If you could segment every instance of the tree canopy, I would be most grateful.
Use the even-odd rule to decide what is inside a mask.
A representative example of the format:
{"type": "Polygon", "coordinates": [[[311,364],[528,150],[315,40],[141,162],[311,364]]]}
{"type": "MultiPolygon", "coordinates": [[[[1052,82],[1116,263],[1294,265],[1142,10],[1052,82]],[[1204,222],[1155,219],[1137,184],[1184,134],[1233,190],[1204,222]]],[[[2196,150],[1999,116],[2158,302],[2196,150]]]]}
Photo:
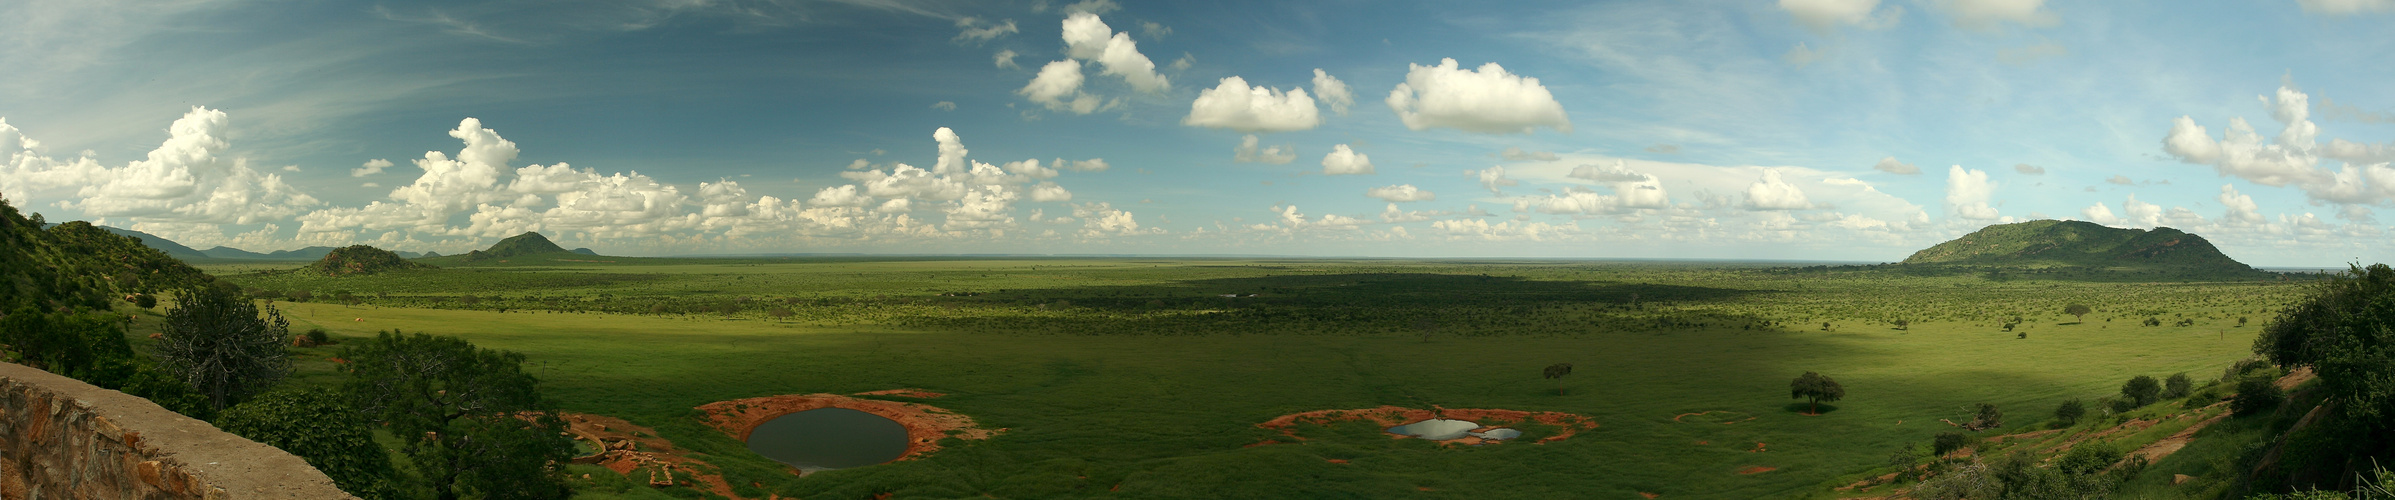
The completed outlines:
{"type": "Polygon", "coordinates": [[[403,451],[410,456],[437,497],[445,500],[474,495],[490,498],[561,498],[567,493],[561,482],[561,463],[572,457],[572,440],[559,435],[565,426],[538,392],[537,380],[520,368],[525,356],[516,352],[481,349],[459,338],[390,331],[341,351],[350,379],[343,384],[370,418],[389,425],[394,434],[409,438],[403,451]]]}
{"type": "Polygon", "coordinates": [[[1834,402],[1844,398],[1845,392],[1835,379],[1808,370],[1791,382],[1791,398],[1808,398],[1812,413],[1819,413],[1818,407],[1821,402],[1834,402]]]}
{"type": "Polygon", "coordinates": [[[289,344],[288,323],[272,305],[262,309],[233,289],[220,286],[195,286],[181,291],[175,308],[169,310],[157,348],[163,367],[180,378],[208,400],[211,410],[219,411],[267,389],[291,372],[291,366],[285,346],[289,344]]]}

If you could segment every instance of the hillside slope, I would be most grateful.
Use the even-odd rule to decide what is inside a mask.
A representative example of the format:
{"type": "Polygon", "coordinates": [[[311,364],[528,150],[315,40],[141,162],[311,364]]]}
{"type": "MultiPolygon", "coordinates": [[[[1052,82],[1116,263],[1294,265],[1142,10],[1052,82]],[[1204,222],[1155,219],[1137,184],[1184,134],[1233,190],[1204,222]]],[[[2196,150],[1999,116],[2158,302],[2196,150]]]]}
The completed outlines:
{"type": "Polygon", "coordinates": [[[372,274],[384,272],[435,268],[432,266],[408,261],[401,255],[368,245],[355,245],[330,251],[318,261],[303,268],[303,272],[337,276],[372,274]]]}
{"type": "Polygon", "coordinates": [[[139,239],[79,221],[51,225],[24,216],[5,201],[0,199],[0,311],[12,310],[23,305],[43,308],[76,307],[105,310],[114,296],[131,293],[154,292],[211,282],[212,278],[139,239]]]}
{"type": "Polygon", "coordinates": [[[1909,265],[2011,268],[2078,268],[2092,270],[2146,272],[2176,274],[2216,274],[2249,275],[2261,272],[2227,256],[2202,237],[2163,226],[2151,230],[2116,228],[2080,221],[2040,220],[2010,224],[1991,225],[1971,234],[1918,251],[1901,263],[1909,265]]]}

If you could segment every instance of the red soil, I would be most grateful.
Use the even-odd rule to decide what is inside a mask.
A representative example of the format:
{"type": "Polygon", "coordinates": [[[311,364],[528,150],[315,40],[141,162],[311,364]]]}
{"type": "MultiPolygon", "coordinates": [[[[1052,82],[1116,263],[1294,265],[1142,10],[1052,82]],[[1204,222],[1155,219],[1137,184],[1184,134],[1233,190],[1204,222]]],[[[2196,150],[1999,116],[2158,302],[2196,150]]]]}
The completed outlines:
{"type": "Polygon", "coordinates": [[[670,441],[657,437],[653,429],[639,426],[617,418],[591,414],[561,413],[560,417],[568,423],[568,432],[603,449],[598,454],[574,458],[575,463],[596,464],[636,480],[646,479],[651,486],[696,486],[723,497],[739,499],[727,482],[713,471],[714,467],[703,461],[686,456],[687,451],[676,448],[670,441]]]}
{"type": "Polygon", "coordinates": [[[1776,468],[1763,466],[1748,466],[1737,471],[1737,474],[1744,475],[1751,475],[1776,470],[1776,468]]]}
{"type": "Polygon", "coordinates": [[[1766,443],[1760,442],[1755,442],[1756,446],[1748,452],[1755,453],[1760,453],[1766,451],[1766,443]]]}
{"type": "MultiPolygon", "coordinates": [[[[1384,427],[1390,427],[1437,418],[1466,420],[1490,426],[1531,421],[1561,427],[1557,434],[1540,439],[1537,444],[1567,439],[1580,431],[1595,429],[1598,425],[1593,419],[1582,415],[1559,412],[1536,412],[1496,409],[1448,409],[1435,406],[1431,409],[1418,409],[1393,406],[1382,406],[1376,408],[1344,410],[1321,410],[1285,415],[1256,425],[1261,428],[1277,430],[1292,440],[1301,441],[1306,439],[1296,434],[1296,424],[1303,423],[1325,425],[1342,421],[1369,420],[1384,427]]],[[[1451,440],[1437,441],[1444,444],[1486,444],[1495,442],[1468,436],[1451,440]]],[[[1248,446],[1271,444],[1278,441],[1266,441],[1248,446]]],[[[1392,435],[1399,440],[1411,437],[1392,435]]]]}
{"type": "Polygon", "coordinates": [[[697,407],[706,413],[710,425],[744,442],[758,424],[792,413],[823,408],[842,408],[866,412],[898,422],[907,430],[909,441],[907,451],[899,460],[914,459],[939,449],[938,441],[952,434],[963,439],[987,439],[997,432],[978,427],[970,417],[922,404],[864,399],[832,394],[809,394],[772,396],[711,403],[697,407]]]}
{"type": "Polygon", "coordinates": [[[1639,492],[1638,494],[1645,498],[1650,499],[1658,498],[1662,495],[1656,493],[1644,492],[1639,492]]]}

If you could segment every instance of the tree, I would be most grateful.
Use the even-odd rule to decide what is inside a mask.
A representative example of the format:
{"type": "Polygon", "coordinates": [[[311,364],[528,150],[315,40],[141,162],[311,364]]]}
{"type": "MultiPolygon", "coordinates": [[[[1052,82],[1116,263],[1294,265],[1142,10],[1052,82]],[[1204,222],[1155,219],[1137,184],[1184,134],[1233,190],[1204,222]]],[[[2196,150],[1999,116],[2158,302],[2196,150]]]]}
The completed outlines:
{"type": "Polygon", "coordinates": [[[1808,370],[1791,382],[1791,398],[1807,398],[1811,406],[1810,413],[1819,414],[1818,405],[1823,402],[1834,402],[1844,398],[1845,392],[1838,383],[1829,377],[1808,370]]]}
{"type": "Polygon", "coordinates": [[[1910,320],[1899,319],[1892,322],[1899,330],[1909,330],[1910,320]]]}
{"type": "Polygon", "coordinates": [[[395,496],[392,488],[393,467],[381,446],[375,442],[363,415],[343,396],[323,388],[270,392],[229,408],[214,423],[219,429],[296,454],[328,476],[343,490],[365,498],[387,498],[395,496]]]}
{"type": "Polygon", "coordinates": [[[2125,382],[2119,391],[2125,400],[2130,402],[2131,407],[2141,407],[2151,404],[2157,400],[2161,389],[2159,382],[2152,377],[2144,375],[2139,375],[2125,382]]]}
{"type": "Polygon", "coordinates": [[[2266,324],[2253,350],[2285,368],[2313,367],[2328,400],[2341,402],[2337,407],[2338,416],[2353,426],[2345,441],[2363,450],[2391,450],[2395,441],[2395,385],[2386,381],[2395,380],[2395,329],[2387,325],[2395,325],[2395,269],[2381,263],[2366,267],[2356,266],[2318,282],[2299,303],[2281,309],[2279,318],[2266,324]]]}
{"type": "MultiPolygon", "coordinates": [[[[1544,378],[1552,380],[1559,380],[1568,375],[1572,372],[1573,366],[1571,363],[1558,363],[1544,367],[1543,374],[1544,378]]],[[[1560,395],[1564,393],[1564,389],[1558,381],[1557,394],[1560,395]]]]}
{"type": "Polygon", "coordinates": [[[2192,381],[2185,372],[2174,374],[2164,380],[2163,399],[2175,399],[2184,397],[2192,391],[2192,381]]]}
{"type": "Polygon", "coordinates": [[[2086,314],[2092,313],[2092,309],[2087,305],[2074,303],[2066,306],[2063,312],[2074,316],[2083,322],[2086,314]]]}
{"type": "Polygon", "coordinates": [[[1973,440],[1967,435],[1960,432],[1948,431],[1936,435],[1933,440],[1933,454],[1942,456],[1968,446],[1973,440]]]}
{"type": "Polygon", "coordinates": [[[2066,426],[2076,424],[2077,420],[2085,416],[2086,408],[2082,401],[2074,398],[2063,402],[2056,409],[2054,414],[2055,418],[2066,426]]]}
{"type": "Polygon", "coordinates": [[[571,440],[560,435],[565,426],[538,392],[538,381],[522,370],[523,354],[483,349],[457,338],[390,331],[343,349],[340,356],[351,361],[342,367],[351,377],[343,384],[369,418],[389,426],[393,433],[407,440],[404,449],[439,500],[452,500],[470,494],[487,498],[564,498],[561,464],[574,454],[571,440]]]}
{"type": "Polygon", "coordinates": [[[1963,426],[1974,431],[2002,427],[2002,413],[1995,404],[1982,403],[1977,405],[1976,415],[1970,424],[1963,426]]]}
{"type": "Polygon", "coordinates": [[[2242,416],[2255,415],[2262,411],[2272,409],[2279,405],[2285,398],[2284,392],[2267,378],[2257,377],[2242,379],[2237,388],[2238,390],[2231,402],[2231,411],[2233,415],[2242,416]]]}
{"type": "Polygon", "coordinates": [[[175,309],[169,310],[157,348],[163,367],[180,378],[208,400],[211,410],[220,411],[269,388],[292,370],[285,347],[290,341],[287,332],[288,324],[271,305],[262,309],[236,291],[221,287],[199,286],[180,291],[175,309]]]}

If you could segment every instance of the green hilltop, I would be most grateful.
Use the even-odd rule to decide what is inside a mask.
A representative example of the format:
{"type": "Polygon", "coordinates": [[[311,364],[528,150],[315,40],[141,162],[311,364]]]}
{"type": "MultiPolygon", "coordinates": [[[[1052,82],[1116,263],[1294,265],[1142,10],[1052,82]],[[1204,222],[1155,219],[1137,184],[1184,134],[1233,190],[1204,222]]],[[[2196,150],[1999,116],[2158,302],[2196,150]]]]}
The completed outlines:
{"type": "Polygon", "coordinates": [[[395,253],[368,245],[356,245],[332,250],[320,260],[304,268],[304,272],[336,276],[371,274],[389,271],[420,269],[430,269],[434,266],[412,262],[395,253]]]}
{"type": "Polygon", "coordinates": [[[500,264],[542,264],[560,262],[587,262],[589,257],[600,257],[597,253],[586,249],[566,250],[537,232],[527,232],[499,241],[486,249],[474,250],[464,254],[445,256],[427,256],[414,262],[447,266],[466,266],[500,264]]]}
{"type": "Polygon", "coordinates": [[[2039,269],[2069,269],[2163,274],[2256,277],[2264,273],[2229,257],[2201,236],[2162,226],[2151,230],[2116,228],[2080,221],[2038,220],[2018,223],[1991,225],[1963,237],[1920,250],[1901,262],[1908,266],[2039,269]]]}

